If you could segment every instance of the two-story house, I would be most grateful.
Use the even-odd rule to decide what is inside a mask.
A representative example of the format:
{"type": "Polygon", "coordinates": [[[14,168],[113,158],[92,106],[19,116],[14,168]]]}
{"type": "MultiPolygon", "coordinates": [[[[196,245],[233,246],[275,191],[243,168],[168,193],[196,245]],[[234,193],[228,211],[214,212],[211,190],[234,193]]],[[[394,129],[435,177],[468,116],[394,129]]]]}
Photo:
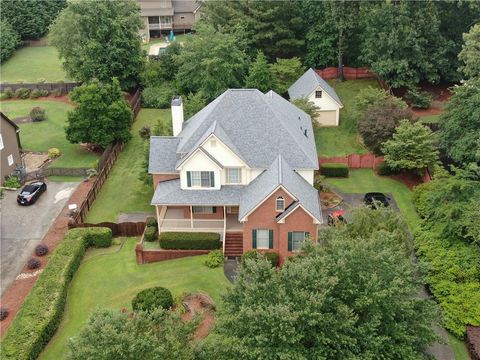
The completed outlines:
{"type": "Polygon", "coordinates": [[[141,36],[145,42],[149,42],[151,37],[159,37],[167,34],[172,30],[176,33],[180,32],[184,33],[191,30],[193,25],[199,16],[199,10],[201,6],[201,2],[194,0],[136,0],[140,8],[140,14],[144,23],[144,27],[141,31],[141,36]]]}
{"type": "Polygon", "coordinates": [[[310,116],[271,90],[265,94],[255,89],[231,89],[226,91],[187,121],[183,122],[183,106],[181,98],[175,98],[172,102],[173,136],[164,137],[158,136],[151,137],[149,171],[153,175],[155,192],[151,202],[156,208],[160,233],[166,231],[212,231],[222,233],[225,256],[239,256],[247,250],[254,249],[278,252],[281,263],[288,256],[299,250],[305,238],[317,239],[317,228],[322,222],[318,193],[313,186],[314,171],[318,169],[318,160],[310,116]]]}

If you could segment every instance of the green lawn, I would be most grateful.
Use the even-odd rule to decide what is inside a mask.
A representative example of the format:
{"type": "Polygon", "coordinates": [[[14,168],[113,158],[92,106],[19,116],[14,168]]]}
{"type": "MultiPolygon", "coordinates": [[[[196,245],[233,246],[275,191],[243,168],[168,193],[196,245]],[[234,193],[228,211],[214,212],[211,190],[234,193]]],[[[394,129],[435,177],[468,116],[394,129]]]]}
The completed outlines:
{"type": "MultiPolygon", "coordinates": [[[[163,37],[161,38],[152,38],[149,43],[146,43],[142,44],[142,49],[146,51],[148,53],[150,46],[159,43],[163,43],[165,42],[163,37]]],[[[185,42],[192,35],[188,34],[181,34],[179,35],[175,35],[176,39],[175,41],[185,42]]]]}
{"type": "Polygon", "coordinates": [[[68,142],[65,136],[65,129],[67,117],[67,112],[72,109],[72,105],[57,101],[33,100],[13,100],[0,102],[0,108],[10,119],[23,116],[27,116],[32,108],[38,106],[44,108],[47,113],[47,120],[42,122],[30,123],[20,125],[20,137],[22,146],[25,150],[40,151],[45,152],[50,148],[56,147],[61,151],[62,155],[53,162],[52,166],[59,167],[75,168],[84,167],[91,167],[98,156],[84,149],[79,144],[72,144],[68,142]]]}
{"type": "Polygon", "coordinates": [[[149,125],[153,129],[154,125],[158,119],[170,122],[170,110],[148,109],[142,109],[139,113],[131,131],[133,137],[123,150],[118,159],[101,190],[88,215],[87,221],[93,223],[105,221],[115,221],[120,213],[133,212],[153,212],[153,208],[150,204],[153,193],[153,186],[144,184],[138,177],[141,171],[144,158],[144,141],[139,137],[138,130],[145,125],[149,125]]]}
{"type": "Polygon", "coordinates": [[[131,299],[142,289],[155,286],[163,286],[171,290],[174,296],[179,296],[185,293],[202,291],[208,293],[218,305],[221,295],[229,284],[223,273],[223,266],[212,270],[203,265],[205,256],[190,257],[142,265],[136,265],[134,250],[137,238],[129,238],[118,252],[112,252],[112,249],[93,249],[88,251],[84,261],[75,275],[69,289],[65,313],[56,334],[40,357],[42,359],[60,360],[66,358],[68,339],[78,333],[90,316],[96,309],[103,308],[119,309],[126,308],[131,309],[131,299]]]}
{"type": "Polygon", "coordinates": [[[352,107],[354,99],[360,90],[369,86],[375,87],[379,87],[378,81],[369,79],[364,79],[360,80],[354,80],[341,82],[337,81],[332,81],[328,82],[334,87],[344,106],[340,111],[340,125],[337,127],[323,127],[319,128],[315,131],[315,135],[317,150],[320,156],[324,156],[328,157],[335,156],[342,156],[354,153],[362,154],[368,152],[364,145],[360,142],[356,127],[356,121],[352,114],[352,107]]]}
{"type": "Polygon", "coordinates": [[[419,121],[423,123],[438,123],[440,116],[441,115],[426,115],[428,116],[423,116],[419,118],[419,121]]]}
{"type": "Polygon", "coordinates": [[[25,47],[16,51],[10,59],[1,65],[1,81],[6,82],[15,83],[19,81],[30,82],[37,82],[41,79],[44,79],[48,82],[56,82],[60,80],[68,80],[66,74],[63,69],[61,62],[58,57],[58,53],[55,47],[51,46],[44,46],[40,47],[25,47]]]}
{"type": "MultiPolygon", "coordinates": [[[[348,193],[363,193],[377,191],[392,194],[402,214],[405,218],[412,232],[418,224],[419,218],[412,202],[412,192],[402,182],[386,177],[382,177],[375,175],[373,171],[369,169],[359,169],[357,170],[350,170],[350,174],[348,178],[329,178],[325,179],[325,184],[336,186],[340,191],[348,193]]],[[[466,360],[470,359],[467,352],[464,342],[457,339],[449,334],[449,342],[455,354],[456,360],[466,360]]]]}

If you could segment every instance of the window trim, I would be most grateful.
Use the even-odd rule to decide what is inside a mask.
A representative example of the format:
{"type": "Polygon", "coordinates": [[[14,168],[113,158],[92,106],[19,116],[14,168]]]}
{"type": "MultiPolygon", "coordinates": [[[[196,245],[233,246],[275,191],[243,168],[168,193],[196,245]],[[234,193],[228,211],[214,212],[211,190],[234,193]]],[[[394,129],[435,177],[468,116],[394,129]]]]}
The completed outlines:
{"type": "Polygon", "coordinates": [[[4,144],[2,135],[0,132],[0,150],[4,149],[4,144]]]}
{"type": "Polygon", "coordinates": [[[10,154],[7,156],[8,166],[10,166],[14,165],[14,161],[15,163],[13,156],[13,154],[10,154]]]}
{"type": "Polygon", "coordinates": [[[192,214],[215,214],[216,212],[216,207],[212,206],[192,206],[192,214]],[[210,211],[203,211],[204,210],[207,210],[205,209],[210,209],[210,211]],[[197,210],[202,210],[202,211],[200,211],[197,210]],[[194,211],[196,210],[198,211],[194,211]]]}
{"type": "Polygon", "coordinates": [[[235,185],[242,184],[242,168],[240,167],[227,167],[229,168],[225,168],[225,183],[231,185],[235,185]],[[238,181],[239,182],[232,182],[230,178],[229,177],[229,172],[232,170],[238,170],[238,176],[239,174],[238,181]]]}
{"type": "Polygon", "coordinates": [[[296,249],[294,247],[295,242],[294,241],[294,237],[295,233],[299,233],[303,234],[303,239],[300,244],[303,245],[304,242],[306,241],[308,232],[306,231],[301,231],[297,230],[295,231],[291,231],[287,234],[289,235],[288,242],[289,242],[288,247],[288,251],[291,252],[297,252],[301,251],[301,245],[300,248],[296,249]],[[291,246],[290,244],[291,242],[291,246]]]}
{"type": "Polygon", "coordinates": [[[285,199],[281,196],[280,196],[276,198],[275,202],[275,206],[276,212],[281,212],[285,211],[285,199]],[[278,203],[280,201],[282,201],[283,204],[281,208],[279,208],[278,203]]]}
{"type": "Polygon", "coordinates": [[[200,171],[194,170],[196,171],[186,171],[187,179],[187,188],[198,189],[210,189],[215,187],[215,171],[200,171]],[[207,182],[208,179],[208,186],[204,186],[207,182]]]}
{"type": "Polygon", "coordinates": [[[267,250],[269,249],[270,233],[270,229],[262,228],[258,228],[260,229],[255,229],[256,231],[256,249],[261,250],[267,250]],[[260,247],[259,244],[259,231],[263,231],[266,232],[266,236],[267,246],[265,247],[260,247]]]}
{"type": "Polygon", "coordinates": [[[323,91],[321,90],[316,90],[315,93],[315,98],[318,99],[323,97],[323,91]],[[317,95],[319,94],[320,96],[317,95]]]}

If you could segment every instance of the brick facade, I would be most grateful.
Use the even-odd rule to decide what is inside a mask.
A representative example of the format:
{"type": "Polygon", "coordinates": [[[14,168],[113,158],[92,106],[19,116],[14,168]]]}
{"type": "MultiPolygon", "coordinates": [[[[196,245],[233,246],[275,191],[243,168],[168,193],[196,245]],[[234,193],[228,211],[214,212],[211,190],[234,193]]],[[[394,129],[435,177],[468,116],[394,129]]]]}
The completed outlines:
{"type": "Polygon", "coordinates": [[[288,232],[297,231],[309,232],[312,240],[317,241],[317,224],[314,224],[311,216],[307,214],[304,210],[300,208],[296,210],[286,218],[283,224],[277,223],[276,217],[279,213],[275,207],[277,197],[282,196],[285,200],[285,208],[294,201],[283,189],[279,189],[248,216],[248,221],[244,224],[243,251],[252,250],[252,230],[257,229],[269,229],[273,230],[273,249],[256,249],[262,252],[269,251],[273,251],[279,253],[279,263],[282,264],[288,256],[295,255],[295,252],[288,251],[288,232]]]}
{"type": "Polygon", "coordinates": [[[153,180],[154,190],[156,190],[156,188],[159,182],[167,181],[170,180],[177,179],[181,176],[178,174],[153,174],[153,180]]]}
{"type": "Polygon", "coordinates": [[[210,250],[171,250],[151,249],[145,250],[142,244],[137,244],[135,250],[136,254],[136,258],[137,264],[143,264],[161,261],[193,256],[209,254],[210,250]]]}

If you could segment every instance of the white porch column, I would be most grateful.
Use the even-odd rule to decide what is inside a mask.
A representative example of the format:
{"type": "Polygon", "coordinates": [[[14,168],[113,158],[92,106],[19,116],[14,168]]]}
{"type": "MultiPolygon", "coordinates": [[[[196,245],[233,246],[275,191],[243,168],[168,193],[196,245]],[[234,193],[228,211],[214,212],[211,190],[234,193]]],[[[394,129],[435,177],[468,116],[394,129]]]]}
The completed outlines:
{"type": "Polygon", "coordinates": [[[161,223],[160,219],[160,215],[159,206],[157,205],[155,206],[156,210],[157,220],[158,233],[160,236],[160,223],[161,223]]]}
{"type": "Polygon", "coordinates": [[[190,215],[191,229],[193,229],[194,228],[193,223],[193,208],[194,207],[190,206],[190,215]]]}
{"type": "Polygon", "coordinates": [[[223,254],[225,254],[226,234],[226,220],[227,222],[226,215],[226,206],[223,206],[224,225],[223,234],[223,241],[222,245],[223,249],[222,250],[223,254]]]}

